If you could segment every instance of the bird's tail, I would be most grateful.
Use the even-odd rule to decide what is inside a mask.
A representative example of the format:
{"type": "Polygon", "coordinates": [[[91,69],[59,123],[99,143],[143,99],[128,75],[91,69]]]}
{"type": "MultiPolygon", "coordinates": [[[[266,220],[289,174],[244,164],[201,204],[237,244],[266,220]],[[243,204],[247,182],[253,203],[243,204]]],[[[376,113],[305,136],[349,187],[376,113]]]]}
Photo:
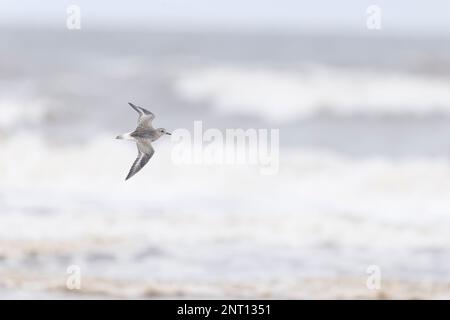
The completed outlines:
{"type": "Polygon", "coordinates": [[[119,135],[115,138],[117,139],[130,140],[134,140],[134,139],[131,135],[131,133],[126,133],[124,134],[119,135]]]}

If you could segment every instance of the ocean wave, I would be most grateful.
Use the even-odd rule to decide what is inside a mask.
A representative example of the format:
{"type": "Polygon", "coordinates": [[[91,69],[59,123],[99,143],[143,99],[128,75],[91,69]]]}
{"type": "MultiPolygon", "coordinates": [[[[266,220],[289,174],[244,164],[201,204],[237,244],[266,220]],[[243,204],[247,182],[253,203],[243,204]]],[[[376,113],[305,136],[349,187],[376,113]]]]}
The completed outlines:
{"type": "Polygon", "coordinates": [[[199,69],[187,69],[180,72],[175,83],[175,90],[183,98],[189,101],[210,103],[214,109],[224,114],[233,114],[259,116],[272,122],[286,122],[296,118],[306,118],[325,112],[332,114],[345,116],[356,115],[414,115],[421,116],[436,113],[450,114],[450,79],[415,74],[372,70],[348,69],[320,66],[306,68],[302,71],[287,71],[226,66],[216,66],[199,69]]]}
{"type": "Polygon", "coordinates": [[[48,101],[34,94],[28,86],[24,85],[20,86],[14,86],[8,89],[10,90],[0,97],[0,130],[8,130],[16,127],[39,123],[46,117],[48,111],[47,109],[48,101]]]}
{"type": "Polygon", "coordinates": [[[176,165],[171,161],[171,145],[162,141],[155,143],[156,152],[151,161],[138,175],[125,183],[124,178],[135,156],[135,145],[114,140],[114,135],[99,134],[86,144],[52,145],[37,135],[23,132],[0,141],[0,147],[5,156],[0,157],[0,274],[4,280],[0,287],[28,290],[39,279],[29,278],[30,264],[46,277],[33,290],[75,294],[65,288],[66,268],[74,263],[83,269],[83,291],[78,292],[87,296],[161,297],[224,294],[218,283],[206,288],[198,285],[206,280],[240,284],[267,282],[267,289],[271,291],[273,282],[291,284],[293,278],[342,274],[362,276],[369,264],[383,265],[383,271],[399,278],[423,279],[425,274],[441,280],[441,270],[433,269],[436,259],[442,259],[442,265],[448,264],[450,193],[450,165],[448,160],[436,158],[416,158],[397,160],[380,157],[357,159],[330,152],[304,149],[281,149],[280,154],[280,169],[277,175],[261,175],[259,169],[250,166],[176,165]],[[134,286],[138,284],[161,282],[168,279],[181,282],[177,290],[160,286],[134,286]],[[192,292],[187,281],[194,282],[192,292]],[[8,270],[14,270],[18,275],[10,274],[8,270]]]}
{"type": "Polygon", "coordinates": [[[131,143],[119,143],[108,135],[99,135],[86,144],[76,144],[64,146],[51,145],[37,135],[22,133],[0,142],[0,146],[5,156],[0,158],[0,185],[4,211],[24,211],[41,208],[51,212],[72,210],[77,211],[95,210],[102,212],[152,208],[162,208],[180,210],[223,213],[236,210],[269,215],[274,212],[289,214],[315,211],[319,214],[344,214],[382,220],[412,222],[434,222],[440,219],[447,219],[445,212],[450,211],[450,166],[447,159],[427,157],[392,159],[383,157],[353,158],[336,153],[303,148],[281,148],[279,156],[279,173],[269,176],[261,175],[259,165],[177,164],[172,161],[172,151],[175,144],[159,142],[154,146],[157,150],[150,164],[132,180],[123,183],[124,177],[135,156],[135,146],[131,143]],[[24,203],[22,195],[25,191],[29,195],[24,203]],[[147,196],[151,194],[151,204],[147,196]],[[239,199],[239,207],[234,203],[239,199]],[[48,193],[56,196],[49,198],[48,193]],[[22,156],[25,149],[26,157],[22,156]]]}

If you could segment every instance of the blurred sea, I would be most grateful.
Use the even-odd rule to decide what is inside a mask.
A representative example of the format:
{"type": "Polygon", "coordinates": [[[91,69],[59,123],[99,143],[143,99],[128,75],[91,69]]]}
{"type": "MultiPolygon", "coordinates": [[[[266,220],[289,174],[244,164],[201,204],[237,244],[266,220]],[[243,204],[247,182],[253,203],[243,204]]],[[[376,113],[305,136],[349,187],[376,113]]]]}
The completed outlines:
{"type": "Polygon", "coordinates": [[[374,33],[359,35],[158,33],[131,31],[68,31],[1,28],[0,33],[0,291],[0,298],[21,297],[125,297],[129,298],[202,297],[278,298],[371,296],[366,287],[367,267],[377,265],[388,285],[383,297],[411,296],[450,297],[450,288],[400,292],[395,283],[438,285],[450,282],[450,39],[437,37],[384,37],[374,33]],[[280,173],[265,177],[255,166],[176,165],[171,162],[171,140],[163,138],[155,143],[156,152],[148,166],[127,183],[123,181],[137,151],[133,143],[114,140],[115,135],[134,129],[136,115],[126,102],[131,101],[156,113],[155,127],[193,129],[193,121],[202,120],[205,128],[280,128],[280,173]],[[81,266],[83,290],[69,291],[65,286],[68,265],[81,266]]]}

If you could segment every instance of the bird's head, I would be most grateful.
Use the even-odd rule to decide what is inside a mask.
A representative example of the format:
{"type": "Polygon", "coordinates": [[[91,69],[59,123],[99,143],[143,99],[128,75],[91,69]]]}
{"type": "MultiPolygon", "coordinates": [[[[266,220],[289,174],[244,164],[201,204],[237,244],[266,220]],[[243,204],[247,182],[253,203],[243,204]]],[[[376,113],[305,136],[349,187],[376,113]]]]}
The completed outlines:
{"type": "Polygon", "coordinates": [[[167,130],[163,128],[161,128],[157,129],[157,130],[160,135],[161,136],[165,134],[170,135],[171,135],[171,133],[167,131],[167,130]]]}

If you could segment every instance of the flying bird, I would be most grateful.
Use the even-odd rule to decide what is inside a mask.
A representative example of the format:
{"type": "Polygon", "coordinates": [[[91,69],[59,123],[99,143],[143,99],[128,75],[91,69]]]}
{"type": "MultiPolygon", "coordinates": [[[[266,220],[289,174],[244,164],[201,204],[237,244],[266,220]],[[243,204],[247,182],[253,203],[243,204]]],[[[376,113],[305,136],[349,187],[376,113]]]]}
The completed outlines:
{"type": "Polygon", "coordinates": [[[163,128],[154,129],[152,125],[152,120],[156,117],[153,113],[143,108],[137,106],[129,102],[128,104],[139,114],[137,127],[134,131],[117,136],[116,139],[122,139],[135,141],[137,145],[138,155],[131,168],[125,180],[127,180],[133,176],[143,168],[154,154],[154,150],[151,144],[151,142],[155,141],[165,134],[172,135],[163,128]]]}

